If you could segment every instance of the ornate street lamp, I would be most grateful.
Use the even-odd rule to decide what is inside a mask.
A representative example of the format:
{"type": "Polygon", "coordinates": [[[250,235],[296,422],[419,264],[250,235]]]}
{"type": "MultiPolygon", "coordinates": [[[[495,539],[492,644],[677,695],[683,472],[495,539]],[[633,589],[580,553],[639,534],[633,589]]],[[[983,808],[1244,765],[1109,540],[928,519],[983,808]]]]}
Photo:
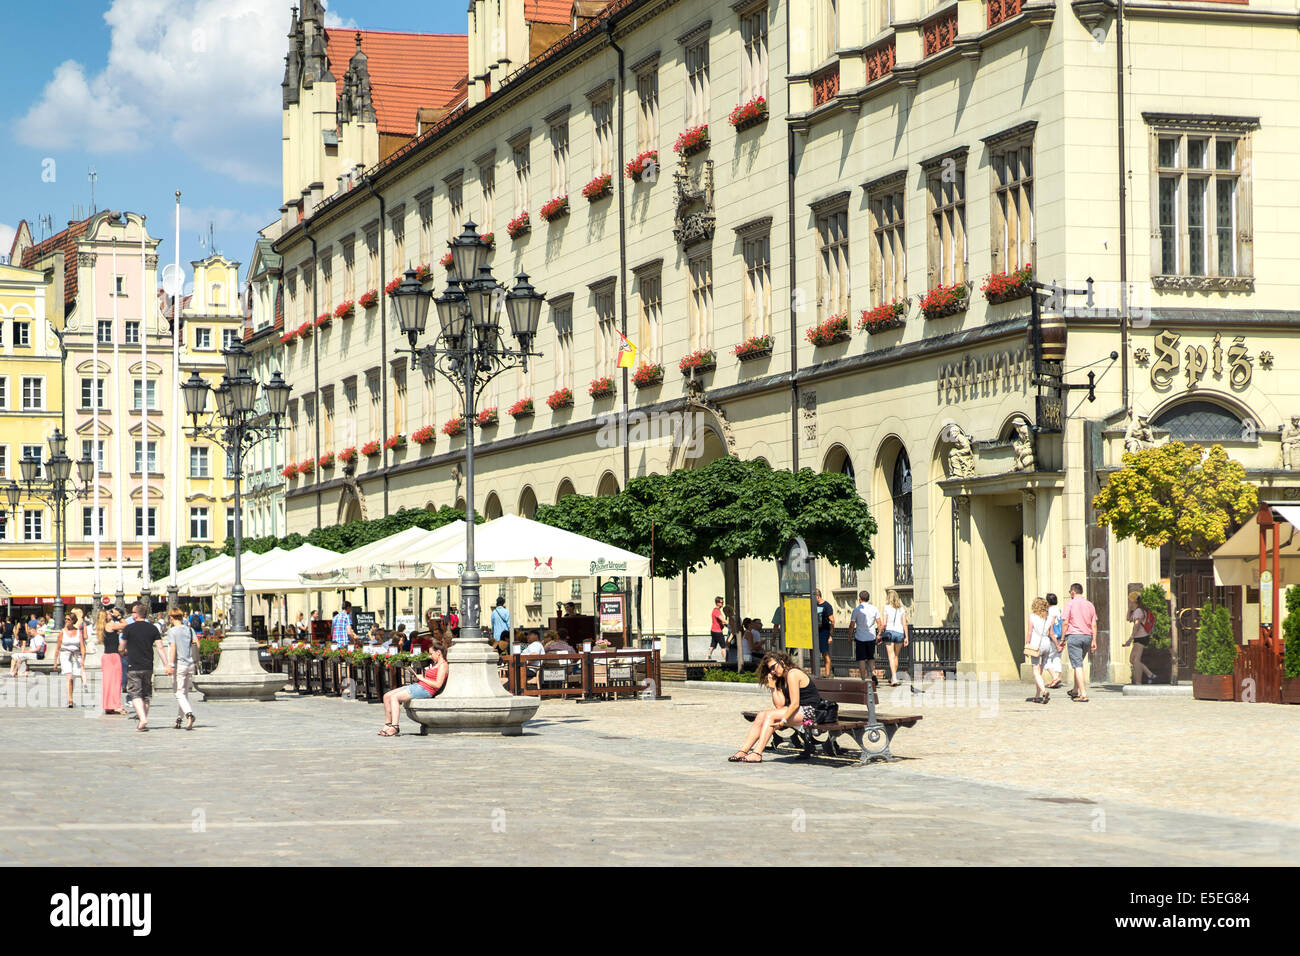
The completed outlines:
{"type": "Polygon", "coordinates": [[[512,291],[502,288],[486,264],[489,248],[479,237],[476,225],[470,220],[459,237],[450,242],[454,277],[440,296],[425,291],[411,268],[391,297],[399,329],[404,333],[410,348],[396,350],[410,353],[412,369],[422,365],[441,373],[463,397],[466,426],[465,437],[466,560],[460,583],[462,622],[459,635],[447,655],[450,665],[445,690],[432,700],[408,702],[407,710],[418,723],[439,732],[457,732],[518,734],[539,707],[536,698],[514,697],[505,691],[497,674],[498,655],[480,631],[480,580],[475,566],[474,477],[474,435],[476,398],[491,380],[510,367],[527,368],[527,360],[540,354],[531,351],[544,298],[521,272],[512,291]],[[420,348],[416,343],[427,327],[430,299],[438,314],[439,330],[433,344],[420,348]],[[518,349],[507,348],[502,337],[501,313],[506,312],[518,349]]]}
{"type": "Polygon", "coordinates": [[[195,683],[208,699],[273,699],[276,690],[284,685],[283,677],[268,673],[260,664],[257,645],[245,624],[245,593],[242,582],[242,490],[243,464],[246,454],[263,441],[274,440],[283,429],[290,387],[278,371],[263,385],[251,376],[251,355],[238,339],[221,352],[226,370],[220,385],[214,389],[194,370],[181,387],[186,412],[191,418],[190,436],[215,443],[226,454],[235,486],[234,507],[235,551],[229,634],[223,639],[219,664],[211,674],[196,676],[195,683]],[[216,413],[208,415],[208,392],[216,394],[216,413]],[[267,411],[261,412],[256,408],[259,390],[266,396],[267,411]]]}

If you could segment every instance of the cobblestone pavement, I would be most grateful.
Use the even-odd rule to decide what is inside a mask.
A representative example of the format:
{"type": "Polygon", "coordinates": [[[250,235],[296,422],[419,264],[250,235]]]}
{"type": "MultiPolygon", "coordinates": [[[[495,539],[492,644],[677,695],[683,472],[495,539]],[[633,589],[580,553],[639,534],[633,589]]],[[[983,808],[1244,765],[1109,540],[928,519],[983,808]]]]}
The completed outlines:
{"type": "MultiPolygon", "coordinates": [[[[171,729],[172,701],[160,695],[151,733],[134,733],[134,722],[88,710],[24,706],[40,695],[0,677],[0,864],[8,865],[628,863],[643,864],[813,862],[852,864],[1290,864],[1300,850],[1300,814],[1294,770],[1300,756],[1300,708],[1201,702],[1179,698],[1130,698],[1098,688],[1088,704],[1028,705],[1021,683],[987,684],[963,706],[906,692],[924,720],[894,740],[902,761],[861,768],[770,757],[761,765],[728,765],[746,727],[738,714],[762,697],[668,687],[671,700],[589,703],[547,701],[521,738],[375,737],[384,720],[378,705],[284,694],[274,703],[199,703],[199,726],[191,733],[171,729]]],[[[886,690],[883,711],[902,711],[886,690]]]]}

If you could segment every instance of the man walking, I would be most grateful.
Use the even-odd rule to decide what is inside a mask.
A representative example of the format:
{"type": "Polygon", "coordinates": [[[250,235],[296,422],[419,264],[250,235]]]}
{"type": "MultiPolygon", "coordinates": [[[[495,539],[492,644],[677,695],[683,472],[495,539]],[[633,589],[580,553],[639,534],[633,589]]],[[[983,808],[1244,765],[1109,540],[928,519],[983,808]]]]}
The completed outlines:
{"type": "Polygon", "coordinates": [[[851,624],[855,647],[855,658],[857,662],[861,679],[866,680],[870,678],[875,684],[874,674],[869,673],[874,656],[875,643],[882,624],[880,610],[869,603],[869,592],[863,589],[859,594],[859,602],[852,613],[851,624]]]}
{"type": "Polygon", "coordinates": [[[1066,693],[1077,702],[1088,702],[1086,678],[1083,668],[1085,654],[1096,652],[1098,629],[1096,609],[1092,603],[1083,597],[1083,587],[1076,582],[1070,586],[1071,599],[1064,609],[1064,640],[1062,648],[1068,646],[1069,661],[1073,672],[1074,689],[1066,693]]]}
{"type": "MultiPolygon", "coordinates": [[[[163,642],[155,626],[146,619],[146,607],[141,603],[135,603],[132,608],[133,621],[122,631],[122,640],[127,656],[127,685],[138,720],[137,731],[147,731],[149,703],[152,696],[152,682],[155,648],[162,652],[163,642]]],[[[168,665],[165,673],[172,674],[172,668],[168,665]]]]}
{"type": "Polygon", "coordinates": [[[352,642],[358,639],[353,627],[350,602],[345,600],[342,604],[342,610],[333,618],[331,636],[336,649],[344,649],[352,642]]]}
{"type": "Polygon", "coordinates": [[[819,588],[815,593],[817,605],[819,624],[819,647],[822,659],[822,676],[828,678],[832,676],[831,663],[831,645],[833,640],[834,610],[831,604],[823,600],[822,593],[819,588]]]}
{"type": "Polygon", "coordinates": [[[511,626],[509,611],[505,606],[505,596],[497,596],[496,604],[491,614],[491,623],[494,643],[499,651],[504,651],[508,649],[511,626]]]}

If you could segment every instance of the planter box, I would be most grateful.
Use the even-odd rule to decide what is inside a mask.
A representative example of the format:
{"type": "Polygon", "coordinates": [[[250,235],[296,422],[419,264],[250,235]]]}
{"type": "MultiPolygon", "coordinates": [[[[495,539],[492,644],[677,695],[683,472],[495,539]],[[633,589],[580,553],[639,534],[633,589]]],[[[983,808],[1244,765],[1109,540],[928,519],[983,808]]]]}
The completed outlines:
{"type": "Polygon", "coordinates": [[[812,343],[815,348],[827,347],[850,341],[852,336],[851,331],[845,331],[837,334],[828,340],[812,343]]]}
{"type": "Polygon", "coordinates": [[[770,357],[773,353],[773,348],[765,348],[761,349],[754,349],[736,356],[741,363],[770,357]]]}
{"type": "Polygon", "coordinates": [[[758,115],[739,121],[733,126],[737,133],[738,133],[763,124],[767,122],[769,114],[766,110],[758,115]]]}
{"type": "Polygon", "coordinates": [[[689,367],[681,371],[683,375],[689,377],[693,374],[701,374],[714,371],[716,368],[716,360],[713,362],[705,363],[689,367]]]}
{"type": "Polygon", "coordinates": [[[661,375],[639,382],[633,382],[634,387],[639,390],[661,386],[665,378],[661,375]]]}
{"type": "Polygon", "coordinates": [[[926,319],[931,320],[944,318],[963,313],[967,311],[969,306],[969,296],[961,302],[932,313],[923,313],[926,319]]]}
{"type": "Polygon", "coordinates": [[[1196,700],[1223,700],[1230,701],[1234,700],[1232,675],[1209,675],[1193,674],[1193,695],[1196,700]]]}
{"type": "Polygon", "coordinates": [[[1287,678],[1283,677],[1281,681],[1281,701],[1285,704],[1300,704],[1300,678],[1287,678]]]}
{"type": "Polygon", "coordinates": [[[702,141],[684,148],[680,151],[680,155],[684,157],[690,157],[709,149],[710,143],[707,137],[702,141]]]}
{"type": "Polygon", "coordinates": [[[1157,683],[1166,684],[1170,683],[1172,672],[1172,660],[1169,648],[1152,648],[1148,646],[1143,655],[1142,661],[1154,674],[1157,683]]]}
{"type": "Polygon", "coordinates": [[[1032,289],[1027,284],[999,295],[986,296],[986,299],[989,304],[999,304],[1019,299],[1028,297],[1032,289]]]}
{"type": "Polygon", "coordinates": [[[606,390],[601,390],[590,392],[590,397],[594,400],[599,400],[612,397],[616,394],[616,388],[611,388],[606,390]]]}

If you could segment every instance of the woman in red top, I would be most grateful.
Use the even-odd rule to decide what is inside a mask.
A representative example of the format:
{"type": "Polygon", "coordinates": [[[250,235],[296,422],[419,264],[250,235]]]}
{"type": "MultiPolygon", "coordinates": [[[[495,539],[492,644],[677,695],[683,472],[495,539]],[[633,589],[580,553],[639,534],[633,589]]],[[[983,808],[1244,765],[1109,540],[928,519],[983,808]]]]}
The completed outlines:
{"type": "Polygon", "coordinates": [[[415,683],[389,691],[383,697],[385,713],[388,721],[378,735],[384,737],[393,737],[399,735],[399,721],[402,705],[411,700],[430,699],[438,694],[444,687],[448,671],[448,665],[444,657],[442,644],[434,640],[429,651],[431,657],[429,665],[415,683]]]}

